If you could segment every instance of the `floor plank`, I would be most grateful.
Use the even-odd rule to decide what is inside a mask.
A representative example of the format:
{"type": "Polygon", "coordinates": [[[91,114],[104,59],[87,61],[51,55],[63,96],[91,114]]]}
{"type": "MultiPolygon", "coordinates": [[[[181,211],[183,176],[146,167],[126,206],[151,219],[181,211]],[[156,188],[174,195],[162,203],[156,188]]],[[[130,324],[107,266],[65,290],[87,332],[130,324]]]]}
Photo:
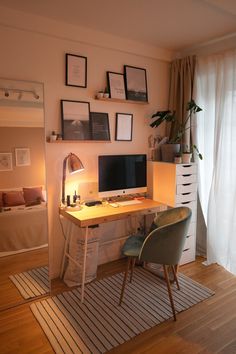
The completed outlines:
{"type": "MultiPolygon", "coordinates": [[[[215,353],[224,354],[236,354],[236,342],[235,338],[236,328],[236,277],[226,271],[218,265],[202,266],[202,259],[198,258],[196,262],[181,267],[180,271],[186,275],[206,286],[214,290],[216,294],[209,299],[177,315],[177,321],[170,320],[151,329],[118,347],[110,351],[109,354],[138,354],[154,354],[158,353],[165,354],[211,354],[215,353]]],[[[5,310],[0,312],[0,353],[4,354],[9,353],[19,353],[23,354],[28,353],[54,353],[50,345],[41,328],[30,311],[28,304],[24,304],[12,309],[5,310]]],[[[99,267],[98,276],[100,278],[111,275],[124,270],[124,261],[120,260],[99,267]]],[[[54,282],[54,293],[63,290],[63,284],[58,280],[54,282]]]]}

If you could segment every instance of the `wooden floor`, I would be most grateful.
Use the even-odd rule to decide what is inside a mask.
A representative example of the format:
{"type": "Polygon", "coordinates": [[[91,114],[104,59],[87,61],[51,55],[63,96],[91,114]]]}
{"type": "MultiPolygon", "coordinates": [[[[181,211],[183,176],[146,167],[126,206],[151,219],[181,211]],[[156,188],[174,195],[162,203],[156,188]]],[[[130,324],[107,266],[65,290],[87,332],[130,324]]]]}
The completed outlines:
{"type": "Polygon", "coordinates": [[[16,287],[13,283],[9,278],[9,275],[13,275],[19,273],[35,268],[43,266],[48,265],[48,247],[45,247],[38,249],[0,258],[0,311],[7,308],[26,302],[21,295],[16,287]]]}
{"type": "MultiPolygon", "coordinates": [[[[215,295],[209,299],[177,315],[177,322],[170,320],[147,331],[128,342],[109,352],[113,354],[117,353],[136,354],[144,353],[153,354],[208,354],[212,353],[231,354],[236,354],[236,278],[219,266],[215,265],[207,266],[202,265],[202,259],[198,259],[196,262],[180,267],[180,271],[186,275],[215,291],[215,295]]],[[[42,330],[29,309],[29,304],[25,304],[0,312],[0,354],[11,353],[23,354],[26,353],[54,353],[42,330]]],[[[124,261],[118,261],[100,267],[98,276],[101,277],[110,275],[124,269],[124,261]]],[[[61,285],[58,281],[58,290],[61,285]]]]}

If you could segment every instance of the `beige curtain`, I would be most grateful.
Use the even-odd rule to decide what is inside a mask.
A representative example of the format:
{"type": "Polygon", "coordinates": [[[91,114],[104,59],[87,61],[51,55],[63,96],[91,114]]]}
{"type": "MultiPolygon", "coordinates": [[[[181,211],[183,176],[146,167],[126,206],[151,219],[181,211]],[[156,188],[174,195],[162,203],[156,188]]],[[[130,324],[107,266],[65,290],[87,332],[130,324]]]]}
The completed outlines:
{"type": "MultiPolygon", "coordinates": [[[[186,107],[188,102],[192,99],[193,89],[194,76],[196,64],[196,56],[187,56],[189,57],[174,60],[171,64],[170,88],[169,101],[169,109],[175,112],[176,118],[176,122],[173,123],[170,129],[170,138],[176,135],[176,131],[178,128],[178,124],[183,122],[186,117],[186,107]]],[[[190,128],[185,135],[182,143],[189,145],[190,141],[190,128]]]]}

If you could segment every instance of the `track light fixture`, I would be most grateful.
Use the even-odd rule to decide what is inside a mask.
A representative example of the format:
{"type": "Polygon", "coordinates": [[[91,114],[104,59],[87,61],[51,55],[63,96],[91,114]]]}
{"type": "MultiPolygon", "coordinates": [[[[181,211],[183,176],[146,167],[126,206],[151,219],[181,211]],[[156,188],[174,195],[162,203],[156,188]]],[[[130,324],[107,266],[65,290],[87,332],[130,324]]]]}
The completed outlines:
{"type": "Polygon", "coordinates": [[[18,89],[8,88],[0,87],[0,91],[3,91],[5,96],[5,97],[9,97],[11,92],[12,94],[17,93],[18,95],[18,100],[20,100],[22,98],[23,94],[32,94],[34,98],[38,100],[40,97],[35,91],[31,90],[18,89]]]}

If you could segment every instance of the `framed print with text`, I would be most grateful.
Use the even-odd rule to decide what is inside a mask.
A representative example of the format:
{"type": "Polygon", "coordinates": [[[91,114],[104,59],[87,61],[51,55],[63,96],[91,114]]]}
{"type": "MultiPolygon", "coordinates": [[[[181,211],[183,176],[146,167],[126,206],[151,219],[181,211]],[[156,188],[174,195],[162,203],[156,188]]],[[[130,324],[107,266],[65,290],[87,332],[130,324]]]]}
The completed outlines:
{"type": "Polygon", "coordinates": [[[124,79],[124,75],[119,73],[111,72],[107,72],[107,77],[108,85],[110,96],[110,98],[121,99],[126,99],[125,86],[124,79]]]}
{"type": "Polygon", "coordinates": [[[120,141],[132,141],[132,137],[133,119],[133,114],[123,113],[116,113],[116,125],[115,140],[120,141]]]}
{"type": "Polygon", "coordinates": [[[87,86],[87,58],[83,56],[81,56],[70,54],[66,54],[66,85],[68,86],[72,86],[86,88],[87,86]]]}
{"type": "Polygon", "coordinates": [[[110,141],[110,135],[109,122],[109,118],[108,113],[92,112],[90,113],[91,129],[91,139],[93,140],[110,141]]]}

